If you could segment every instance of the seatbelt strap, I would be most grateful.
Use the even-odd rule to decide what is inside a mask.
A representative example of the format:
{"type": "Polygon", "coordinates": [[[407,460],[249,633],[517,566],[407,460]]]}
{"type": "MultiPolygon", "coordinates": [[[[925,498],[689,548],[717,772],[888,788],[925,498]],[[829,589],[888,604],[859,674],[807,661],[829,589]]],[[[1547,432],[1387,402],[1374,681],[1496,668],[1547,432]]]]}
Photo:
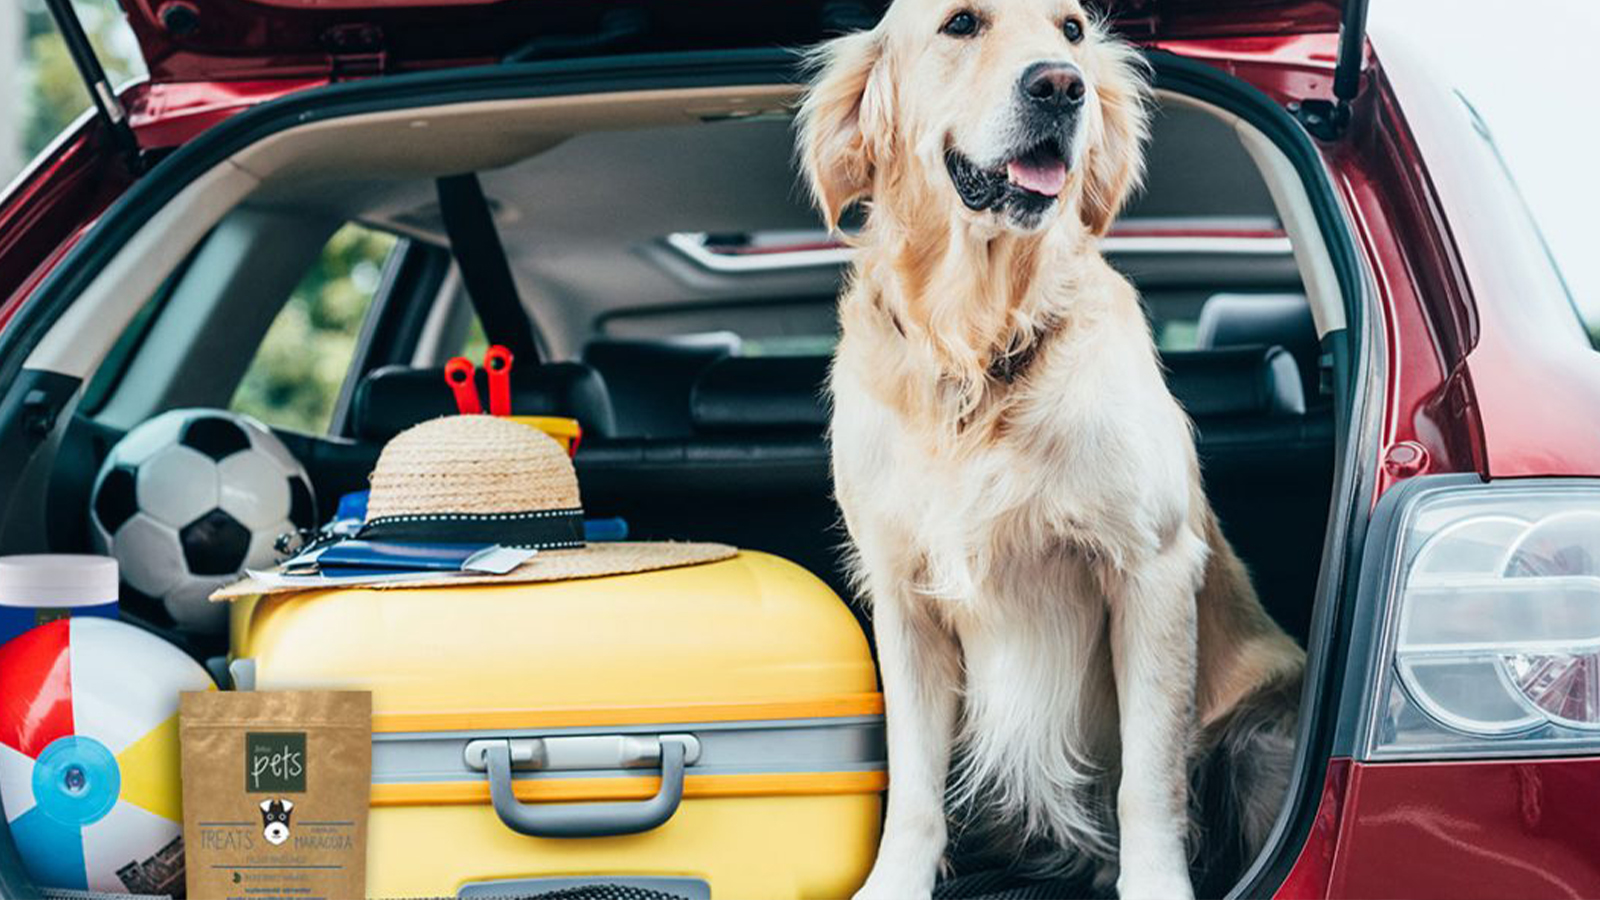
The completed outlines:
{"type": "Polygon", "coordinates": [[[477,175],[468,173],[440,178],[436,182],[440,211],[450,244],[473,308],[490,343],[506,345],[517,358],[537,362],[540,356],[531,321],[520,301],[510,267],[477,175]]]}

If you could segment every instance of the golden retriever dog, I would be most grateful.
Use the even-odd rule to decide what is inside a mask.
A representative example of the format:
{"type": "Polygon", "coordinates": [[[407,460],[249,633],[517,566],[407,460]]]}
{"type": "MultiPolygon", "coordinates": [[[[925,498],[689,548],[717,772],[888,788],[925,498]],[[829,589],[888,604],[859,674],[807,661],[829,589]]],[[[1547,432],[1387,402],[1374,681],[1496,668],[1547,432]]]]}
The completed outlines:
{"type": "Polygon", "coordinates": [[[1055,873],[1078,872],[1127,898],[1191,896],[1191,869],[1231,842],[1238,866],[1264,842],[1287,782],[1303,653],[1262,609],[1243,566],[1223,537],[1201,485],[1190,421],[1167,389],[1136,290],[1104,261],[1096,245],[1141,177],[1150,97],[1141,57],[1071,0],[896,0],[876,27],[825,43],[798,118],[800,163],[830,228],[852,202],[868,202],[848,285],[839,303],[842,332],[831,375],[833,472],[863,591],[870,599],[887,711],[890,787],[879,857],[858,897],[910,898],[931,893],[956,821],[960,838],[981,832],[1000,859],[1055,873]],[[1223,818],[1199,825],[1190,794],[1225,794],[1223,818]],[[1200,771],[1214,780],[1202,791],[1191,786],[1200,771]]]}

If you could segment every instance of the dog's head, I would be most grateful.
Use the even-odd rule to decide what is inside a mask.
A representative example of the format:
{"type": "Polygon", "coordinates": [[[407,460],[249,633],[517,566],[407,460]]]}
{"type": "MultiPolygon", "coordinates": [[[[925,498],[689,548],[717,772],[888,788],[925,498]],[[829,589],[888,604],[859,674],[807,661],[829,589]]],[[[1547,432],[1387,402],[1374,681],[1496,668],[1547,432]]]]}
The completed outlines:
{"type": "Polygon", "coordinates": [[[284,843],[290,835],[290,819],[294,805],[289,799],[269,799],[261,802],[260,807],[263,819],[263,835],[268,842],[276,846],[284,843]]]}
{"type": "Polygon", "coordinates": [[[943,202],[952,213],[979,223],[1023,233],[1042,230],[1069,212],[1095,234],[1103,234],[1142,173],[1142,145],[1147,133],[1147,86],[1142,60],[1132,48],[1113,37],[1074,0],[896,0],[876,28],[834,39],[815,52],[819,70],[800,113],[800,156],[815,198],[831,227],[848,204],[865,196],[897,216],[926,215],[943,202]]]}

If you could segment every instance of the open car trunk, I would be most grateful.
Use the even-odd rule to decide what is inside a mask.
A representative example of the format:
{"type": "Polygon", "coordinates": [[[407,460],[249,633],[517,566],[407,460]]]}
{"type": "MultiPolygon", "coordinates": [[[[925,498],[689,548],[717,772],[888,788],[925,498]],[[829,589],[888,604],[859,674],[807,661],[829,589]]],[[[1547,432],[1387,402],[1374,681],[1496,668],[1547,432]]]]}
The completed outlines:
{"type": "MultiPolygon", "coordinates": [[[[815,388],[823,353],[791,354],[775,364],[731,349],[784,331],[763,310],[811,323],[839,285],[839,262],[720,271],[717,258],[773,232],[812,229],[789,170],[788,125],[797,88],[793,56],[773,52],[577,60],[383,78],[292,95],[228,119],[167,158],[107,213],[0,337],[0,368],[12,386],[0,409],[0,552],[87,550],[90,524],[84,520],[96,470],[115,440],[149,416],[177,406],[226,406],[283,299],[240,278],[249,254],[221,263],[226,241],[357,222],[401,238],[379,298],[357,344],[332,434],[279,433],[312,474],[324,519],[341,493],[362,488],[382,440],[428,407],[407,390],[460,347],[449,339],[473,313],[449,260],[452,237],[437,179],[476,173],[541,353],[554,365],[587,363],[604,374],[614,419],[592,422],[575,461],[591,513],[627,519],[635,537],[726,540],[796,559],[850,599],[835,521],[815,388]],[[617,361],[616,344],[667,340],[727,328],[744,333],[681,383],[687,419],[669,434],[623,421],[620,392],[660,390],[662,379],[617,361]],[[784,412],[756,410],[749,387],[786,394],[784,412]]],[[[1316,651],[1331,625],[1318,619],[1338,581],[1323,570],[1343,563],[1342,511],[1354,502],[1354,480],[1340,464],[1356,401],[1360,315],[1354,257],[1314,147],[1284,111],[1243,83],[1178,57],[1151,56],[1170,133],[1199,141],[1239,183],[1211,192],[1184,166],[1193,149],[1156,141],[1151,190],[1108,241],[1107,251],[1144,291],[1179,395],[1195,417],[1209,493],[1273,614],[1314,653],[1308,698],[1318,695],[1316,651]],[[1227,355],[1239,381],[1184,380],[1227,355]],[[1242,197],[1242,209],[1204,206],[1208,195],[1242,197]],[[1280,314],[1258,316],[1250,301],[1271,295],[1280,314]],[[1205,356],[1192,371],[1182,354],[1205,356]]],[[[263,75],[330,75],[364,52],[389,72],[504,58],[552,36],[483,26],[530,15],[517,3],[406,4],[377,10],[353,4],[234,0],[206,5],[188,25],[151,0],[125,0],[157,80],[263,75]],[[440,33],[426,51],[396,37],[456,19],[477,25],[440,33]],[[277,21],[267,37],[228,39],[245,14],[277,21]],[[354,52],[328,50],[329,36],[349,28],[354,52]]],[[[1112,4],[1114,14],[1165,39],[1258,33],[1296,12],[1312,31],[1336,26],[1338,3],[1254,3],[1247,18],[1208,14],[1204,3],[1112,4]]],[[[1304,751],[1276,841],[1240,888],[1271,891],[1296,852],[1306,805],[1321,782],[1320,761],[1304,751]]],[[[216,640],[181,633],[155,604],[132,602],[128,611],[203,658],[223,651],[216,640]]],[[[16,884],[15,858],[0,852],[0,884],[16,884]]],[[[591,4],[556,15],[598,15],[591,4]]]]}
{"type": "MultiPolygon", "coordinates": [[[[747,4],[694,0],[662,6],[627,0],[585,0],[531,4],[510,0],[215,0],[202,4],[157,0],[121,0],[154,80],[161,81],[296,78],[417,71],[477,64],[611,53],[701,50],[808,43],[838,31],[869,26],[887,4],[880,0],[827,4],[796,2],[764,5],[752,14],[747,4]]],[[[1330,33],[1338,30],[1348,9],[1366,4],[1341,0],[1106,0],[1090,4],[1131,39],[1180,40],[1330,33]]]]}

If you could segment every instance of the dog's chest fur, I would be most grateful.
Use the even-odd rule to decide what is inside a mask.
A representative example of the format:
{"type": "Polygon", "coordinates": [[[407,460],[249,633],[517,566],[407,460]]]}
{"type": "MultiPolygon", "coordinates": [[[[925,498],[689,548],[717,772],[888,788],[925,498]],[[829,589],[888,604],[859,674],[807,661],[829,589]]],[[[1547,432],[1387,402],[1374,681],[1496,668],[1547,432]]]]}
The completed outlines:
{"type": "Polygon", "coordinates": [[[1192,524],[1187,503],[1194,456],[1184,417],[1166,392],[1137,306],[1130,310],[1089,310],[1040,335],[1010,382],[991,373],[976,404],[968,403],[939,383],[939,372],[876,320],[847,316],[833,376],[835,484],[865,571],[909,583],[911,601],[927,606],[959,640],[964,687],[957,800],[1021,828],[1013,830],[1104,858],[1112,853],[1110,795],[1104,792],[1117,757],[1117,712],[1106,631],[1106,581],[1192,524]]]}
{"type": "Polygon", "coordinates": [[[1187,420],[1166,391],[1142,317],[1136,306],[1129,310],[1089,309],[1078,315],[1060,315],[1007,358],[991,357],[976,395],[959,387],[882,316],[857,329],[847,314],[832,381],[834,476],[845,513],[885,523],[909,542],[923,559],[926,595],[957,603],[982,599],[1004,606],[1004,566],[1029,566],[1066,555],[1105,578],[1158,546],[1191,520],[1187,501],[1195,461],[1187,420]]]}

